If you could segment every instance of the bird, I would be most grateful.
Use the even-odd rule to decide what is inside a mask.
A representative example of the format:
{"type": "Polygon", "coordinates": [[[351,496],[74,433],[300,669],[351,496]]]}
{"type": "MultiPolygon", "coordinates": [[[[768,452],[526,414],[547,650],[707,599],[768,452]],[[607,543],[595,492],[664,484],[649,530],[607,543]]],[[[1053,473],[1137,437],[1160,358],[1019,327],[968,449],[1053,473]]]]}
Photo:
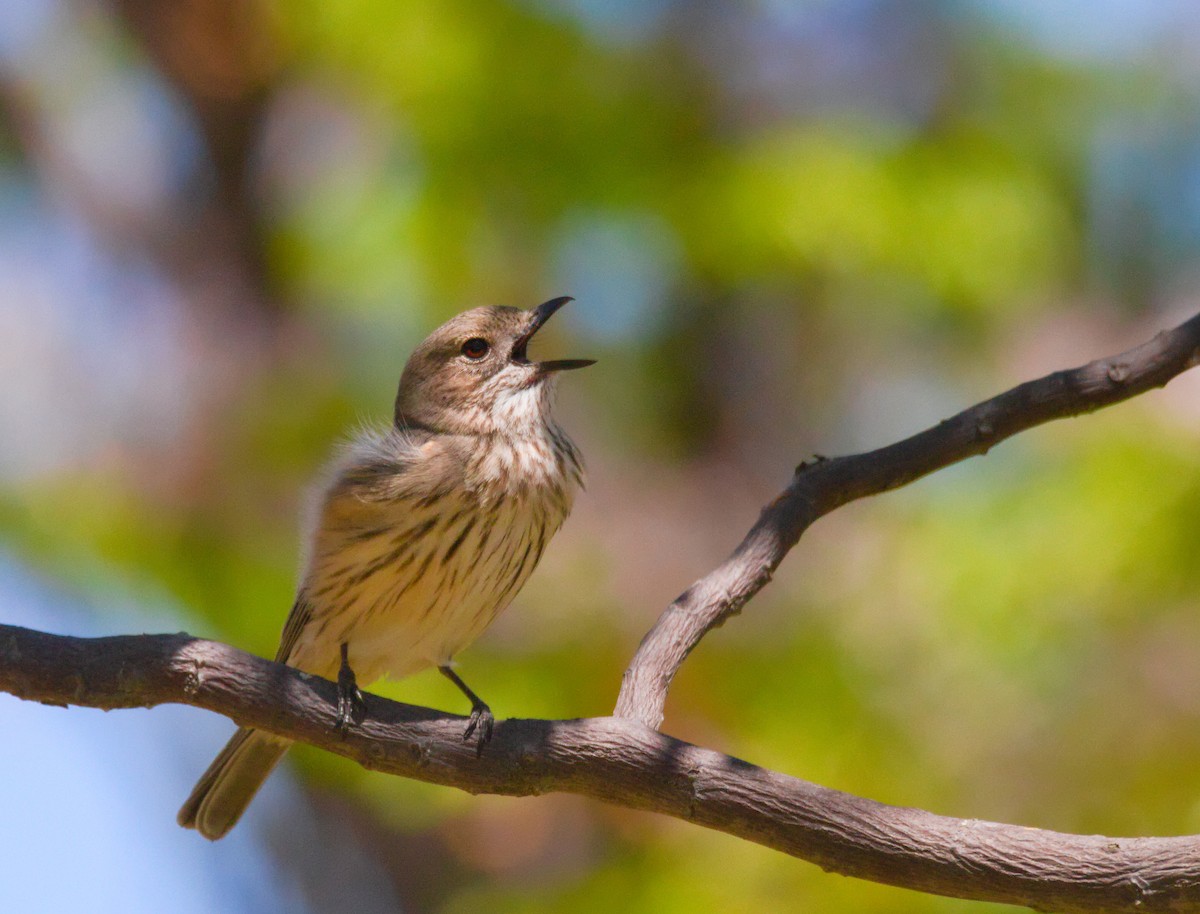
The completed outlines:
{"type": "MultiPolygon", "coordinates": [[[[460,313],[433,331],[411,354],[401,374],[391,427],[357,433],[329,463],[319,484],[294,604],[283,628],[276,661],[338,682],[336,728],[344,734],[366,713],[359,682],[370,684],[384,676],[399,679],[434,666],[463,692],[472,708],[462,739],[475,737],[477,754],[492,737],[495,716],[454,670],[454,659],[505,610],[538,563],[548,542],[563,524],[585,479],[581,453],[552,416],[555,381],[562,372],[595,364],[593,359],[530,360],[527,345],[549,318],[572,298],[564,295],[528,309],[487,305],[460,313]]],[[[291,744],[287,738],[242,726],[203,774],[176,817],[179,824],[215,841],[235,825],[291,744]]]]}

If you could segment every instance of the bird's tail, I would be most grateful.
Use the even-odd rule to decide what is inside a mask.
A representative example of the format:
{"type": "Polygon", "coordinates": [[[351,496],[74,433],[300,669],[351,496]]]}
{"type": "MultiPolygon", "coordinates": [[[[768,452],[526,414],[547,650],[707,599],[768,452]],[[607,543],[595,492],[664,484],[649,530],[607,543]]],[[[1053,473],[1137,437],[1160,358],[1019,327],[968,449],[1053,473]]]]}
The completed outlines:
{"type": "Polygon", "coordinates": [[[201,777],[178,813],[177,820],[182,827],[196,829],[207,839],[216,840],[224,836],[237,822],[259,789],[292,743],[271,734],[248,728],[240,728],[201,777]]]}

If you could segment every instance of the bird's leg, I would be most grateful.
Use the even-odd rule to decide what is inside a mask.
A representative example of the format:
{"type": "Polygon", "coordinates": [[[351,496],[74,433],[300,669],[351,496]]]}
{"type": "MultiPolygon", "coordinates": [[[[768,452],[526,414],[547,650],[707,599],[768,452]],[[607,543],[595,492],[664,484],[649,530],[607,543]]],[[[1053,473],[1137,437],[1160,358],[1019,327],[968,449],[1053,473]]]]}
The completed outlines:
{"type": "Polygon", "coordinates": [[[476,746],[476,755],[481,755],[485,745],[491,740],[495,722],[493,714],[489,706],[472,691],[450,666],[443,665],[438,667],[439,671],[447,678],[458,687],[461,692],[471,701],[472,711],[466,728],[463,734],[463,741],[469,740],[478,729],[478,736],[476,746]]]}
{"type": "Polygon", "coordinates": [[[348,644],[344,642],[341,645],[341,663],[338,675],[338,699],[335,729],[344,737],[352,723],[361,721],[366,711],[363,695],[357,684],[356,676],[348,661],[348,644]]]}

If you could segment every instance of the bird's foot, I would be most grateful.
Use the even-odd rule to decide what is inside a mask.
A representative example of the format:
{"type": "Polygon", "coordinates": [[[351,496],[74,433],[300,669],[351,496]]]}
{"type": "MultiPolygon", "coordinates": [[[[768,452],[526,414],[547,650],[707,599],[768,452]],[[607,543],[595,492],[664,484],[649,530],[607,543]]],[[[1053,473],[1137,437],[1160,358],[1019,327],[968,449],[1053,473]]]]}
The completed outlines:
{"type": "Polygon", "coordinates": [[[449,665],[439,665],[439,671],[447,678],[471,701],[472,711],[463,734],[463,741],[469,741],[474,734],[476,738],[476,757],[481,755],[486,744],[491,740],[495,723],[495,718],[489,706],[473,692],[449,665]]]}
{"type": "Polygon", "coordinates": [[[463,735],[464,742],[471,739],[472,735],[476,735],[476,756],[481,756],[485,745],[491,740],[495,724],[495,719],[490,707],[485,703],[479,702],[474,704],[463,735]]]}
{"type": "Polygon", "coordinates": [[[365,699],[357,684],[356,676],[348,661],[348,652],[347,645],[343,644],[341,650],[341,664],[338,675],[338,697],[336,717],[334,729],[344,738],[352,724],[361,722],[366,712],[365,699]]]}

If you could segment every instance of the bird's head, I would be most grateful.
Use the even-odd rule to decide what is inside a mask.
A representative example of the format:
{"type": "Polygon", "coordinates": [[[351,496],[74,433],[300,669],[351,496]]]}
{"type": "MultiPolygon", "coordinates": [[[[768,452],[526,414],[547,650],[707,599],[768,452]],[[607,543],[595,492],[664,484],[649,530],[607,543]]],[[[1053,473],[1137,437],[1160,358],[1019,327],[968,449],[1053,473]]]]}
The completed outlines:
{"type": "Polygon", "coordinates": [[[395,419],[397,426],[420,425],[436,431],[459,434],[508,433],[517,434],[540,427],[550,419],[552,381],[560,371],[590,366],[594,360],[578,359],[531,361],[526,353],[529,342],[550,317],[572,298],[558,297],[529,310],[489,305],[461,313],[435,330],[410,356],[402,375],[396,400],[395,419]]]}

